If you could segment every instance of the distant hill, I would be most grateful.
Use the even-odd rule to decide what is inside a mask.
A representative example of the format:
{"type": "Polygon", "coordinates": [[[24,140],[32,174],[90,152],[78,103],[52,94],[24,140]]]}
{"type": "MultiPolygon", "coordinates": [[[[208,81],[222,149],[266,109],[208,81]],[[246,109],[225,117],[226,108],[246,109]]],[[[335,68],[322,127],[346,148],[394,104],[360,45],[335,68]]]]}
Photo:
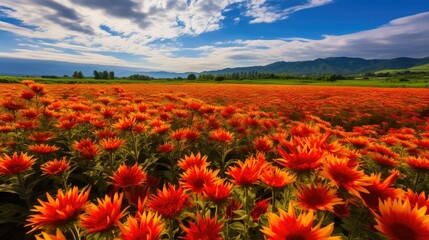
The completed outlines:
{"type": "Polygon", "coordinates": [[[405,71],[414,72],[429,72],[429,64],[422,64],[424,65],[420,65],[408,68],[396,69],[388,69],[375,72],[378,73],[384,73],[391,72],[389,73],[402,72],[407,72],[405,71]]]}
{"type": "Polygon", "coordinates": [[[234,68],[230,68],[214,71],[205,71],[200,74],[214,74],[214,75],[238,72],[249,72],[256,71],[262,73],[273,73],[280,74],[280,73],[296,75],[336,74],[349,74],[373,72],[388,69],[400,69],[413,67],[429,63],[429,57],[419,59],[402,57],[403,58],[388,59],[382,60],[376,59],[368,60],[360,58],[336,57],[330,57],[332,58],[319,59],[308,61],[286,62],[282,61],[273,63],[265,66],[258,66],[234,68]]]}
{"type": "MultiPolygon", "coordinates": [[[[319,59],[308,61],[286,62],[282,61],[273,63],[265,66],[256,66],[233,68],[229,68],[213,71],[206,71],[199,73],[195,73],[196,75],[203,74],[214,74],[214,75],[238,72],[249,72],[256,71],[262,73],[267,73],[299,75],[338,74],[348,74],[374,72],[389,69],[393,70],[397,69],[404,70],[402,69],[416,68],[425,64],[429,64],[429,57],[419,59],[402,57],[393,59],[381,60],[376,59],[370,60],[359,58],[337,57],[330,57],[332,58],[319,59]]],[[[82,71],[85,76],[93,76],[93,70],[102,71],[114,71],[116,76],[120,77],[127,76],[134,74],[141,74],[150,76],[156,78],[174,78],[179,77],[186,78],[191,72],[178,73],[174,72],[156,71],[142,71],[142,69],[125,67],[85,64],[72,63],[57,61],[34,60],[11,58],[0,58],[0,75],[38,76],[49,75],[61,76],[66,75],[71,76],[74,71],[82,71]]]]}
{"type": "Polygon", "coordinates": [[[35,60],[12,58],[0,58],[0,75],[33,76],[52,75],[57,76],[72,75],[74,71],[82,71],[85,76],[93,76],[93,70],[102,71],[114,71],[116,76],[119,77],[128,76],[134,74],[141,74],[157,78],[166,78],[187,77],[189,73],[178,73],[159,71],[142,71],[142,69],[125,67],[112,66],[88,64],[73,63],[57,61],[35,60]]]}

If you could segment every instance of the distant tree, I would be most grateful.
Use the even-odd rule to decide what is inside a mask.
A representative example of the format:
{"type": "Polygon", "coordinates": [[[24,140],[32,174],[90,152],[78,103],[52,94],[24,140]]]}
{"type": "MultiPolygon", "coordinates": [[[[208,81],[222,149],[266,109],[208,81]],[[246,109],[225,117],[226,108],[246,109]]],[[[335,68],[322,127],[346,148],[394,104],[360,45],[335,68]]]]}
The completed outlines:
{"type": "Polygon", "coordinates": [[[76,70],[72,75],[73,78],[76,79],[78,78],[78,73],[76,70]]]}
{"type": "Polygon", "coordinates": [[[115,76],[114,71],[110,71],[108,75],[108,79],[115,79],[115,76]]]}
{"type": "Polygon", "coordinates": [[[70,76],[66,75],[63,75],[63,78],[68,78],[70,76]]]}
{"type": "Polygon", "coordinates": [[[98,71],[94,70],[93,75],[94,75],[94,79],[100,79],[100,73],[98,71]]]}
{"type": "Polygon", "coordinates": [[[225,80],[225,77],[223,76],[216,76],[215,79],[215,81],[219,82],[219,83],[224,80],[225,80]]]}
{"type": "Polygon", "coordinates": [[[102,79],[108,79],[108,71],[103,71],[102,75],[102,79]]]}
{"type": "Polygon", "coordinates": [[[197,78],[195,74],[190,74],[187,76],[187,80],[196,80],[197,78]]]}
{"type": "Polygon", "coordinates": [[[83,79],[84,77],[83,73],[81,72],[83,71],[79,71],[78,73],[78,77],[79,79],[83,79]]]}

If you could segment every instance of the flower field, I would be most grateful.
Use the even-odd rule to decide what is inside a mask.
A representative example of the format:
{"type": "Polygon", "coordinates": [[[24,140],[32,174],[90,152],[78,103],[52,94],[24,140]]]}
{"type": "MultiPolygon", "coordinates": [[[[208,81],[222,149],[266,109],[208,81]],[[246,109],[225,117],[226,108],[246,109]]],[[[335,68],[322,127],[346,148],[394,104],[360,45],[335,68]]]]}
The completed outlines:
{"type": "Polygon", "coordinates": [[[429,239],[429,89],[393,89],[346,87],[201,84],[166,85],[160,84],[98,85],[43,85],[26,79],[20,84],[0,84],[0,239],[207,239],[429,239]]]}

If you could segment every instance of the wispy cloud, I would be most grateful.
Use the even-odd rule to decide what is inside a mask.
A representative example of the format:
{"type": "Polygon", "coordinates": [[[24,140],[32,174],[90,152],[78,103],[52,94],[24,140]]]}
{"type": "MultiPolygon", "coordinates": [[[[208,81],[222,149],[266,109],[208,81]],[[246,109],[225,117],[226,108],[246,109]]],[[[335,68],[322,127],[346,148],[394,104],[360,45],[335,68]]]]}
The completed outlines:
{"type": "Polygon", "coordinates": [[[335,0],[307,0],[301,4],[289,7],[282,7],[277,4],[273,4],[274,0],[249,0],[247,3],[246,15],[253,18],[249,23],[271,23],[279,20],[283,20],[289,17],[292,13],[303,10],[317,7],[325,5],[333,2],[335,0]]]}

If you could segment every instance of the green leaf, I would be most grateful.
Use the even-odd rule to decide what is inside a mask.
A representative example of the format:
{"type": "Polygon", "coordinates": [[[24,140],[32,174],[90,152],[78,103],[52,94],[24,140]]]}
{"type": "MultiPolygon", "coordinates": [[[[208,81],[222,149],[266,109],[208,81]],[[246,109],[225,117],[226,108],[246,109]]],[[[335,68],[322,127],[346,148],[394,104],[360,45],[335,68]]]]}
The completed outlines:
{"type": "Polygon", "coordinates": [[[18,194],[17,189],[13,184],[0,184],[0,192],[6,192],[16,194],[18,194]]]}
{"type": "Polygon", "coordinates": [[[9,204],[2,204],[0,207],[0,224],[8,223],[12,222],[21,223],[25,218],[27,214],[27,209],[24,207],[20,205],[8,203],[9,204]]]}

